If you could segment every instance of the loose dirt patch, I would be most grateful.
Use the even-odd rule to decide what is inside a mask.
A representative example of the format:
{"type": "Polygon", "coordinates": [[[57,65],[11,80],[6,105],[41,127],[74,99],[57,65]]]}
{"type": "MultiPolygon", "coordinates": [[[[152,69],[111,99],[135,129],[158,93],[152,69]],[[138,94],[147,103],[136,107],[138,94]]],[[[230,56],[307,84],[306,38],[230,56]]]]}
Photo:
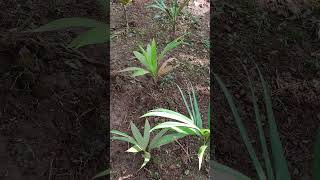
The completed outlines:
{"type": "Polygon", "coordinates": [[[32,0],[30,1],[12,1],[0,3],[2,20],[0,32],[0,92],[0,179],[16,180],[41,179],[61,180],[70,179],[90,179],[94,175],[105,168],[108,161],[106,147],[108,140],[106,136],[107,124],[107,92],[106,69],[104,65],[88,63],[84,55],[103,63],[105,62],[106,53],[103,45],[80,49],[82,53],[66,48],[66,45],[75,33],[67,32],[36,34],[18,33],[23,31],[32,29],[49,21],[63,17],[84,16],[98,19],[102,19],[94,0],[77,3],[73,1],[54,1],[54,4],[32,0]]]}
{"type": "MultiPolygon", "coordinates": [[[[253,140],[255,148],[260,146],[255,125],[252,104],[250,98],[247,79],[244,71],[241,67],[240,60],[244,63],[250,71],[250,76],[256,80],[255,85],[259,93],[259,99],[262,99],[261,93],[262,89],[257,75],[254,71],[254,63],[258,64],[271,88],[274,111],[280,132],[286,156],[289,162],[289,168],[293,179],[299,180],[304,179],[311,179],[313,154],[313,145],[316,131],[319,126],[320,88],[319,84],[320,72],[318,64],[319,56],[315,55],[319,50],[319,39],[318,35],[319,27],[316,22],[319,16],[306,7],[301,9],[301,13],[295,14],[287,9],[289,14],[281,14],[275,15],[272,10],[267,8],[261,11],[254,3],[243,3],[230,0],[231,1],[215,1],[215,7],[213,15],[213,25],[214,49],[213,58],[215,63],[214,71],[221,76],[235,96],[248,129],[249,134],[253,140]]],[[[216,133],[212,143],[216,145],[215,156],[219,161],[255,178],[255,171],[244,145],[224,97],[216,84],[214,91],[219,93],[214,96],[214,105],[216,121],[215,129],[216,133]]],[[[261,108],[264,103],[261,101],[261,108]]]]}
{"type": "MultiPolygon", "coordinates": [[[[209,40],[209,2],[200,0],[198,6],[190,2],[188,10],[180,19],[177,29],[177,34],[181,34],[184,32],[190,32],[186,39],[191,45],[187,46],[179,47],[167,56],[167,58],[173,57],[178,59],[180,66],[162,79],[157,88],[148,77],[133,79],[124,74],[116,74],[111,79],[111,110],[111,129],[115,129],[130,133],[129,122],[132,121],[141,129],[144,124],[144,119],[138,118],[149,110],[159,107],[175,110],[187,114],[178,90],[174,83],[178,83],[183,89],[187,88],[186,84],[189,80],[195,87],[199,97],[200,105],[203,115],[206,116],[209,102],[209,53],[205,46],[206,40],[209,40]],[[202,14],[193,14],[199,10],[203,10],[202,14]]],[[[111,159],[112,169],[114,172],[112,179],[208,179],[208,162],[206,161],[204,167],[198,172],[198,162],[196,154],[198,144],[196,139],[190,138],[179,140],[180,146],[177,142],[170,145],[164,146],[159,150],[154,151],[152,159],[146,167],[137,172],[143,162],[143,158],[139,155],[134,155],[124,152],[129,147],[126,143],[114,141],[111,142],[111,159]]],[[[131,27],[131,31],[127,37],[124,33],[125,25],[122,8],[119,4],[115,3],[111,4],[111,26],[113,30],[114,37],[111,42],[111,71],[115,72],[124,68],[135,64],[132,51],[139,50],[138,45],[144,46],[154,38],[158,41],[161,50],[170,40],[168,34],[170,34],[170,29],[163,16],[151,9],[145,9],[146,1],[136,1],[128,8],[129,20],[131,27]]],[[[153,120],[149,119],[152,124],[154,124],[153,120]]]]}

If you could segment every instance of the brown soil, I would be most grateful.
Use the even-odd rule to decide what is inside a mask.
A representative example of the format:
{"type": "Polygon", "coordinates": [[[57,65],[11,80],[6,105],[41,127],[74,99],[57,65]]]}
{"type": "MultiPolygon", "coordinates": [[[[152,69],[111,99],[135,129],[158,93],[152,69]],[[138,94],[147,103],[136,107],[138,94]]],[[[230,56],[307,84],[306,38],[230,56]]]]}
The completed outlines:
{"type": "MultiPolygon", "coordinates": [[[[258,64],[271,88],[273,107],[281,137],[286,157],[289,162],[289,169],[294,180],[311,179],[312,172],[313,148],[315,134],[320,122],[320,98],[319,33],[319,14],[309,6],[304,5],[298,6],[299,11],[293,11],[289,5],[276,3],[264,4],[260,10],[255,3],[247,3],[240,1],[227,0],[227,1],[214,1],[215,7],[212,15],[213,27],[214,50],[213,55],[214,65],[213,69],[225,82],[235,97],[246,125],[255,147],[260,147],[257,134],[252,106],[249,93],[247,78],[240,61],[244,63],[250,71],[251,78],[255,78],[255,86],[259,93],[261,108],[263,103],[261,94],[262,90],[257,74],[254,70],[254,62],[258,64]]],[[[213,91],[216,92],[214,98],[215,135],[212,142],[215,146],[215,156],[218,161],[234,168],[255,179],[255,171],[231,114],[230,109],[220,89],[215,85],[213,91]]]]}
{"type": "Polygon", "coordinates": [[[0,43],[0,148],[0,179],[13,180],[28,180],[47,179],[54,180],[79,179],[83,180],[90,179],[98,172],[105,169],[108,161],[106,147],[108,140],[106,136],[108,114],[107,109],[106,67],[102,65],[95,65],[86,61],[85,56],[100,62],[105,62],[106,53],[103,45],[92,46],[80,49],[81,53],[66,48],[66,44],[74,35],[71,30],[55,33],[31,34],[18,32],[32,29],[47,22],[63,17],[85,16],[97,19],[103,19],[98,7],[94,5],[95,0],[77,3],[70,0],[53,3],[31,0],[29,1],[0,1],[1,10],[0,43]]]}
{"type": "MultiPolygon", "coordinates": [[[[184,89],[186,89],[189,80],[196,89],[199,98],[201,110],[206,121],[207,108],[209,103],[209,53],[204,44],[205,40],[209,40],[209,3],[206,1],[194,1],[199,4],[190,3],[188,9],[191,15],[184,14],[179,20],[177,27],[177,35],[181,35],[185,31],[190,32],[186,39],[192,46],[187,46],[179,47],[167,56],[167,58],[173,57],[177,59],[180,66],[164,77],[159,83],[159,87],[155,86],[149,77],[143,77],[134,79],[125,74],[117,74],[111,77],[111,116],[110,123],[111,129],[116,129],[131,134],[128,122],[133,121],[141,130],[144,124],[144,119],[138,118],[148,111],[158,107],[166,108],[179,111],[186,114],[186,110],[184,106],[178,90],[174,83],[176,83],[184,89]]],[[[208,179],[208,163],[206,160],[200,172],[198,169],[198,160],[196,155],[198,146],[198,140],[190,137],[185,139],[179,140],[180,145],[175,143],[161,147],[161,149],[152,152],[152,159],[146,167],[138,171],[143,161],[141,154],[135,155],[124,152],[128,149],[128,144],[123,142],[111,141],[111,151],[112,179],[200,179],[208,179]]],[[[111,71],[114,72],[133,65],[138,65],[133,58],[133,51],[138,50],[138,45],[145,47],[154,37],[157,42],[161,50],[164,46],[164,44],[170,41],[170,27],[166,20],[154,10],[145,8],[146,3],[151,1],[135,1],[132,5],[128,7],[129,21],[131,33],[125,35],[125,25],[122,8],[118,3],[111,3],[111,24],[112,32],[115,36],[111,42],[111,71]]],[[[154,125],[154,119],[149,118],[149,121],[154,125]]]]}

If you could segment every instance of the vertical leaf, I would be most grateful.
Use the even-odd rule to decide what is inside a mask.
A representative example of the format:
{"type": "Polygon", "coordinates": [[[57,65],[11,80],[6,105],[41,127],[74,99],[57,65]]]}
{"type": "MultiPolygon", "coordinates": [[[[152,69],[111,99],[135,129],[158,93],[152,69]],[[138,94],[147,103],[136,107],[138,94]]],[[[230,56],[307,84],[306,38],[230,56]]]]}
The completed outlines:
{"type": "Polygon", "coordinates": [[[140,147],[141,145],[141,149],[145,150],[146,146],[144,143],[144,140],[141,134],[138,129],[135,125],[134,123],[130,122],[131,126],[131,130],[135,139],[137,142],[140,147]]]}
{"type": "Polygon", "coordinates": [[[140,169],[144,167],[150,160],[151,158],[151,154],[147,152],[146,151],[143,155],[144,159],[144,161],[140,168],[140,169]]]}
{"type": "Polygon", "coordinates": [[[262,83],[267,114],[268,121],[269,127],[270,140],[271,144],[272,154],[274,162],[275,173],[276,177],[277,180],[291,180],[291,177],[288,168],[287,162],[285,158],[284,153],[281,142],[279,132],[278,132],[276,123],[272,108],[271,98],[267,84],[264,79],[258,67],[256,66],[257,69],[262,83]]]}
{"type": "Polygon", "coordinates": [[[145,144],[147,145],[143,148],[146,149],[149,143],[150,137],[150,125],[148,121],[148,120],[145,121],[144,134],[144,138],[143,136],[144,140],[144,144],[145,144]]]}
{"type": "Polygon", "coordinates": [[[249,87],[250,87],[253,104],[255,114],[256,118],[255,118],[258,129],[259,137],[262,149],[263,156],[267,173],[268,180],[274,180],[274,173],[272,167],[270,158],[267,146],[266,139],[264,133],[263,127],[262,126],[260,113],[259,108],[255,94],[255,89],[249,76],[249,74],[245,66],[244,67],[249,83],[249,87]]]}
{"type": "Polygon", "coordinates": [[[206,150],[208,146],[206,145],[202,145],[199,149],[198,153],[197,156],[198,154],[199,164],[199,171],[201,168],[201,166],[205,152],[205,150],[206,150]]]}
{"type": "Polygon", "coordinates": [[[240,132],[240,134],[244,142],[249,154],[251,159],[252,159],[254,166],[260,179],[261,180],[266,180],[266,176],[260,163],[258,160],[257,156],[250,141],[246,130],[241,119],[234,102],[232,96],[227,89],[224,84],[219,77],[215,74],[214,75],[214,76],[221,88],[224,94],[227,99],[228,103],[230,107],[236,123],[240,132]]]}

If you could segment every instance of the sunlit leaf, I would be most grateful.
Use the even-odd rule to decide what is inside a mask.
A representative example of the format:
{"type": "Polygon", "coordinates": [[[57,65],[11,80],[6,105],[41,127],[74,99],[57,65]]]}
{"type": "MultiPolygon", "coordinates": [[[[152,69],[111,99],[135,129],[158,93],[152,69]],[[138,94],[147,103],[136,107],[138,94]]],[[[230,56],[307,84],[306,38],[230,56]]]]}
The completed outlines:
{"type": "Polygon", "coordinates": [[[208,146],[207,145],[203,145],[199,148],[198,152],[197,156],[198,154],[199,164],[199,171],[201,168],[201,166],[205,152],[205,150],[206,150],[208,146]]]}

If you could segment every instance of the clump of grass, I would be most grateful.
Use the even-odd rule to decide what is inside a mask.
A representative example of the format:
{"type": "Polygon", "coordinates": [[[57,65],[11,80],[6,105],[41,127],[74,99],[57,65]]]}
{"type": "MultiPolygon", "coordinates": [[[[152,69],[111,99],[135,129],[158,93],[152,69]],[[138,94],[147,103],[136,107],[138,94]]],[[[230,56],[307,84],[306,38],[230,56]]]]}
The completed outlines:
{"type": "MultiPolygon", "coordinates": [[[[262,75],[260,71],[257,67],[261,83],[263,88],[264,100],[267,112],[267,117],[269,129],[270,142],[271,152],[271,158],[269,152],[262,125],[261,115],[255,94],[255,91],[250,78],[247,73],[250,88],[252,97],[255,117],[256,122],[259,134],[259,139],[262,149],[264,167],[258,159],[255,151],[252,145],[248,136],[247,131],[245,127],[239,114],[232,96],[220,78],[214,73],[214,76],[221,88],[227,100],[232,112],[234,119],[247,150],[254,166],[256,170],[259,180],[291,180],[291,176],[289,172],[287,163],[281,143],[280,137],[275,119],[272,108],[271,98],[269,90],[267,84],[262,75]]],[[[231,175],[240,180],[249,180],[252,179],[248,177],[239,172],[221,164],[215,161],[212,161],[213,168],[218,171],[231,175]]]]}

